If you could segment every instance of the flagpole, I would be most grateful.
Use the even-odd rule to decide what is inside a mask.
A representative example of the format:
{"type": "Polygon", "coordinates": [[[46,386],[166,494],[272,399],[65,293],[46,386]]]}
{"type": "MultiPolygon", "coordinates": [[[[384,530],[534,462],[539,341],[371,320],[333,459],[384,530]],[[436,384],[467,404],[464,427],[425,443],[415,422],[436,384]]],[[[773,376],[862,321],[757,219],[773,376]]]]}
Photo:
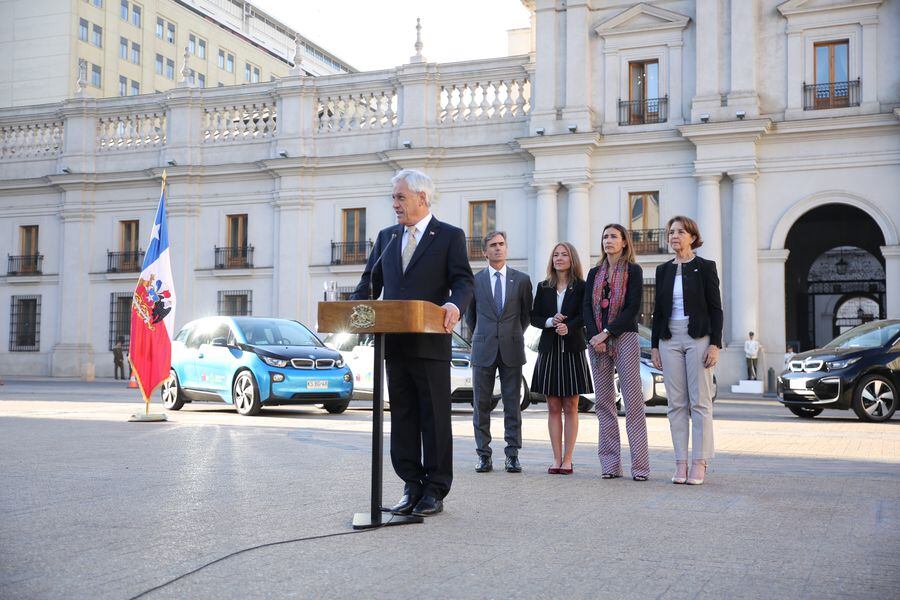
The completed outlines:
{"type": "MultiPolygon", "coordinates": [[[[166,421],[168,417],[164,414],[155,414],[151,415],[149,411],[150,400],[149,395],[146,394],[137,369],[135,368],[129,353],[128,360],[132,372],[137,380],[140,391],[145,403],[145,415],[135,414],[130,417],[128,421],[166,421]]],[[[164,195],[167,183],[167,172],[164,168],[162,175],[160,198],[164,195]]]]}

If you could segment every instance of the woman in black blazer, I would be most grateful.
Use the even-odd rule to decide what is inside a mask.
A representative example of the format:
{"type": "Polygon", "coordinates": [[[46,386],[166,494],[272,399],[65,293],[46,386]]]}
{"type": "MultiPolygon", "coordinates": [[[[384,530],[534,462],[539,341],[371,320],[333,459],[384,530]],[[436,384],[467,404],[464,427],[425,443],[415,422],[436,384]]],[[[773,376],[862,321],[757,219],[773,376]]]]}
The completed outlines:
{"type": "Polygon", "coordinates": [[[603,479],[621,478],[621,449],[618,420],[616,413],[616,393],[613,372],[617,373],[626,414],[626,424],[631,456],[631,476],[636,481],[647,481],[650,471],[648,442],[640,368],[640,340],[637,323],[642,301],[643,271],[636,261],[630,234],[621,224],[610,224],[603,228],[600,262],[588,273],[583,304],[583,315],[589,341],[589,353],[595,389],[595,410],[599,423],[598,453],[601,463],[603,479]]]}
{"type": "Polygon", "coordinates": [[[573,470],[572,459],[578,428],[578,395],[592,393],[592,388],[585,353],[586,346],[582,316],[582,306],[585,289],[582,266],[575,248],[566,241],[555,246],[547,267],[547,279],[537,286],[530,324],[543,330],[539,344],[538,356],[533,375],[531,390],[546,395],[548,406],[548,428],[554,460],[547,472],[553,474],[571,474],[573,470]],[[565,426],[561,418],[565,412],[565,426]]]}
{"type": "Polygon", "coordinates": [[[672,483],[698,485],[704,482],[708,462],[713,456],[712,377],[722,343],[723,315],[719,282],[715,262],[696,256],[694,250],[702,245],[699,228],[692,219],[677,215],[668,221],[666,228],[669,243],[676,255],[675,259],[659,265],[656,270],[656,293],[651,342],[652,363],[663,370],[668,401],[668,413],[676,460],[676,471],[672,483]],[[692,467],[688,475],[688,444],[691,437],[692,467]]]}

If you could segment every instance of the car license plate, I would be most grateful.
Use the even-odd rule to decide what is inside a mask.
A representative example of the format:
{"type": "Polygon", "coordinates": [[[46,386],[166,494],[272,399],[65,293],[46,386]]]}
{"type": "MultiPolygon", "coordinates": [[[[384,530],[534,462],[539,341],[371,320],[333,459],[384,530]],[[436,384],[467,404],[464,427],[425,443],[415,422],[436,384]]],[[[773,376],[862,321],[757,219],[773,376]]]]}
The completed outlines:
{"type": "Polygon", "coordinates": [[[789,379],[789,389],[800,390],[806,390],[806,384],[809,379],[803,378],[793,378],[789,379]]]}
{"type": "Polygon", "coordinates": [[[323,380],[307,380],[307,389],[328,389],[328,382],[323,380]]]}

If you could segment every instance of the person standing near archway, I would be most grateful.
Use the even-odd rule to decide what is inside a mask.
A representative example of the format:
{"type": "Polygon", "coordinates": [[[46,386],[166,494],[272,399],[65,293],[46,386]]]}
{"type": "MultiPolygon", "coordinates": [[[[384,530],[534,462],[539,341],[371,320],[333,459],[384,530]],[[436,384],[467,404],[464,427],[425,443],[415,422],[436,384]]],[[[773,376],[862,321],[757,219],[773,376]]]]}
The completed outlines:
{"type": "Polygon", "coordinates": [[[748,338],[744,343],[744,349],[747,366],[747,376],[749,380],[758,380],[758,355],[761,348],[759,341],[754,338],[754,331],[749,331],[748,338]]]}

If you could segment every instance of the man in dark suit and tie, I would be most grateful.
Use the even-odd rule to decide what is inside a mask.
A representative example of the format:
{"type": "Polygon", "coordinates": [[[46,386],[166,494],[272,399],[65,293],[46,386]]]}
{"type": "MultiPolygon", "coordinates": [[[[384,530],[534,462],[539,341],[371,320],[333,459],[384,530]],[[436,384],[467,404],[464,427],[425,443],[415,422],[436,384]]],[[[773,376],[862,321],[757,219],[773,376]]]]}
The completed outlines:
{"type": "Polygon", "coordinates": [[[435,185],[428,176],[416,170],[401,170],[393,179],[392,204],[398,224],[381,230],[352,299],[378,298],[383,292],[383,300],[425,300],[445,308],[445,334],[394,334],[385,336],[385,358],[391,409],[391,460],[396,473],[405,482],[404,495],[391,511],[397,514],[427,516],[441,512],[452,482],[452,445],[450,385],[451,332],[472,297],[473,276],[468,260],[465,234],[461,229],[437,220],[429,211],[435,185]]]}
{"type": "Polygon", "coordinates": [[[480,459],[475,472],[488,472],[492,470],[490,418],[494,380],[498,369],[500,374],[502,399],[504,408],[505,468],[507,472],[516,473],[522,472],[517,453],[521,447],[521,413],[519,401],[522,377],[522,366],[526,361],[524,349],[524,331],[528,327],[532,305],[532,285],[529,275],[506,266],[507,248],[505,232],[493,231],[483,239],[483,251],[490,265],[475,276],[474,298],[466,313],[467,324],[472,332],[472,362],[474,397],[473,420],[477,453],[480,459]]]}

